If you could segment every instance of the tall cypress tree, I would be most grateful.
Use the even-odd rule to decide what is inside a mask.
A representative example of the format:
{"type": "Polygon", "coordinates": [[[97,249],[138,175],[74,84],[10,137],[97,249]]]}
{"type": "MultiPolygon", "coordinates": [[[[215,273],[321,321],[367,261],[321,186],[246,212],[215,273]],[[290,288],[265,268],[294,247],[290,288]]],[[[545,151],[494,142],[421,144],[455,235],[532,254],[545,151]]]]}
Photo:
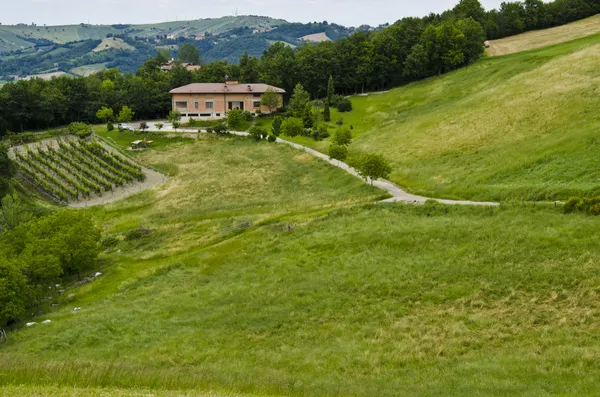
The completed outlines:
{"type": "Polygon", "coordinates": [[[324,119],[325,122],[329,122],[331,119],[330,109],[329,104],[329,100],[327,97],[324,102],[324,109],[323,113],[324,119]]]}
{"type": "Polygon", "coordinates": [[[335,87],[334,80],[332,75],[330,75],[328,83],[327,94],[327,98],[329,102],[329,103],[333,104],[333,97],[335,94],[335,87]]]}

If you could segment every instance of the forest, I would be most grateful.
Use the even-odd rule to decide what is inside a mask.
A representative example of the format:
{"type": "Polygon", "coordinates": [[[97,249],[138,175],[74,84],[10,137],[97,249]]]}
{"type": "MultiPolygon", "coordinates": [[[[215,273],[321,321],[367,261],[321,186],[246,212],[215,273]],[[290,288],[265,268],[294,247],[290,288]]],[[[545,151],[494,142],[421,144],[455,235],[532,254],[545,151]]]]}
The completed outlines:
{"type": "Polygon", "coordinates": [[[99,107],[106,106],[117,110],[124,106],[132,107],[137,119],[152,119],[165,117],[171,106],[169,90],[194,82],[223,82],[227,77],[245,83],[262,82],[283,88],[290,94],[297,83],[302,83],[313,99],[322,98],[326,93],[329,77],[333,76],[336,93],[347,94],[382,90],[451,71],[470,64],[483,55],[485,40],[565,23],[600,12],[600,0],[556,0],[550,3],[533,0],[502,4],[500,9],[486,12],[478,0],[461,0],[454,8],[441,14],[431,14],[423,18],[405,18],[380,31],[359,31],[347,37],[316,44],[304,44],[294,49],[282,43],[276,43],[264,51],[260,58],[244,54],[236,64],[221,60],[203,64],[201,70],[194,73],[178,66],[169,73],[160,71],[160,67],[173,55],[163,50],[148,60],[134,73],[126,73],[113,69],[82,78],[59,77],[48,81],[36,79],[5,84],[0,91],[0,136],[10,131],[51,128],[75,121],[98,122],[95,115],[99,107]]]}

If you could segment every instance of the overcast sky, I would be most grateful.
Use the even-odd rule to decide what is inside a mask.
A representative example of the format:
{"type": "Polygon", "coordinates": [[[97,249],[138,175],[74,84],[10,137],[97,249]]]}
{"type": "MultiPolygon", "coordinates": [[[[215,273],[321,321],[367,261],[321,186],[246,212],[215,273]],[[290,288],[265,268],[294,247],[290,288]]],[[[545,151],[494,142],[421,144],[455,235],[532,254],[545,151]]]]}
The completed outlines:
{"type": "MultiPolygon", "coordinates": [[[[459,0],[19,0],[18,0],[0,0],[0,20],[2,24],[30,23],[34,22],[40,25],[74,24],[89,21],[93,24],[137,23],[152,23],[177,20],[217,17],[233,14],[237,8],[239,15],[259,15],[285,19],[291,22],[329,21],[348,26],[357,26],[362,24],[377,25],[388,22],[392,23],[405,16],[423,16],[431,12],[439,12],[453,7],[459,0]]],[[[501,0],[481,0],[486,9],[499,7],[501,0]]]]}

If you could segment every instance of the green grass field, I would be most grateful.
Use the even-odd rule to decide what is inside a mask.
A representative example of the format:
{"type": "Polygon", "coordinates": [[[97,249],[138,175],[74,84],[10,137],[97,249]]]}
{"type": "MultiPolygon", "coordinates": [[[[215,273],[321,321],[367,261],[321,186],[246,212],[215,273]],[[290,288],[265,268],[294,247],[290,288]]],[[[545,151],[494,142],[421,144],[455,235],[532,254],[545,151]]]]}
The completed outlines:
{"type": "Polygon", "coordinates": [[[142,225],[153,232],[140,240],[124,241],[102,255],[98,269],[104,275],[95,282],[72,290],[76,297],[64,300],[60,308],[43,316],[52,324],[9,331],[9,342],[0,347],[0,383],[5,395],[143,395],[145,389],[157,395],[290,395],[294,396],[503,395],[589,395],[600,373],[595,360],[600,353],[596,325],[600,312],[597,298],[599,221],[593,217],[561,214],[557,208],[540,206],[488,208],[387,205],[374,205],[381,192],[307,154],[282,145],[256,143],[244,138],[201,135],[200,140],[164,146],[137,154],[140,160],[166,170],[173,176],[165,185],[107,206],[90,209],[109,235],[118,237],[142,225]],[[250,220],[249,229],[226,229],[250,220]],[[82,307],[80,313],[71,313],[72,307],[82,307]]]}
{"type": "MultiPolygon", "coordinates": [[[[393,167],[392,180],[414,193],[436,197],[487,200],[564,200],[573,195],[600,195],[600,174],[597,167],[600,148],[598,141],[598,129],[600,125],[600,72],[597,66],[600,55],[600,34],[538,50],[500,57],[485,58],[471,66],[449,74],[392,90],[388,93],[353,98],[354,111],[343,115],[346,125],[352,125],[357,139],[350,147],[351,152],[372,152],[381,154],[391,161],[393,167]]],[[[309,137],[296,140],[326,152],[330,141],[313,142],[309,137]]],[[[332,112],[332,120],[336,121],[339,114],[332,112]]]]}

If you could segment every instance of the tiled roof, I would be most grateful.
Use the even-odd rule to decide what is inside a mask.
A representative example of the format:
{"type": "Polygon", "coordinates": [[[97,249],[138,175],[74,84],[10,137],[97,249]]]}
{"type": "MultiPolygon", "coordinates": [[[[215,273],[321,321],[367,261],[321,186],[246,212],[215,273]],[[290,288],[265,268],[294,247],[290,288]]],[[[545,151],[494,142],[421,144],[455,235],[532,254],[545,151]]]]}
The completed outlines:
{"type": "Polygon", "coordinates": [[[265,93],[269,87],[278,93],[286,93],[283,89],[265,84],[235,84],[213,83],[194,83],[188,85],[176,88],[170,91],[171,94],[191,94],[214,93],[265,93]]]}

